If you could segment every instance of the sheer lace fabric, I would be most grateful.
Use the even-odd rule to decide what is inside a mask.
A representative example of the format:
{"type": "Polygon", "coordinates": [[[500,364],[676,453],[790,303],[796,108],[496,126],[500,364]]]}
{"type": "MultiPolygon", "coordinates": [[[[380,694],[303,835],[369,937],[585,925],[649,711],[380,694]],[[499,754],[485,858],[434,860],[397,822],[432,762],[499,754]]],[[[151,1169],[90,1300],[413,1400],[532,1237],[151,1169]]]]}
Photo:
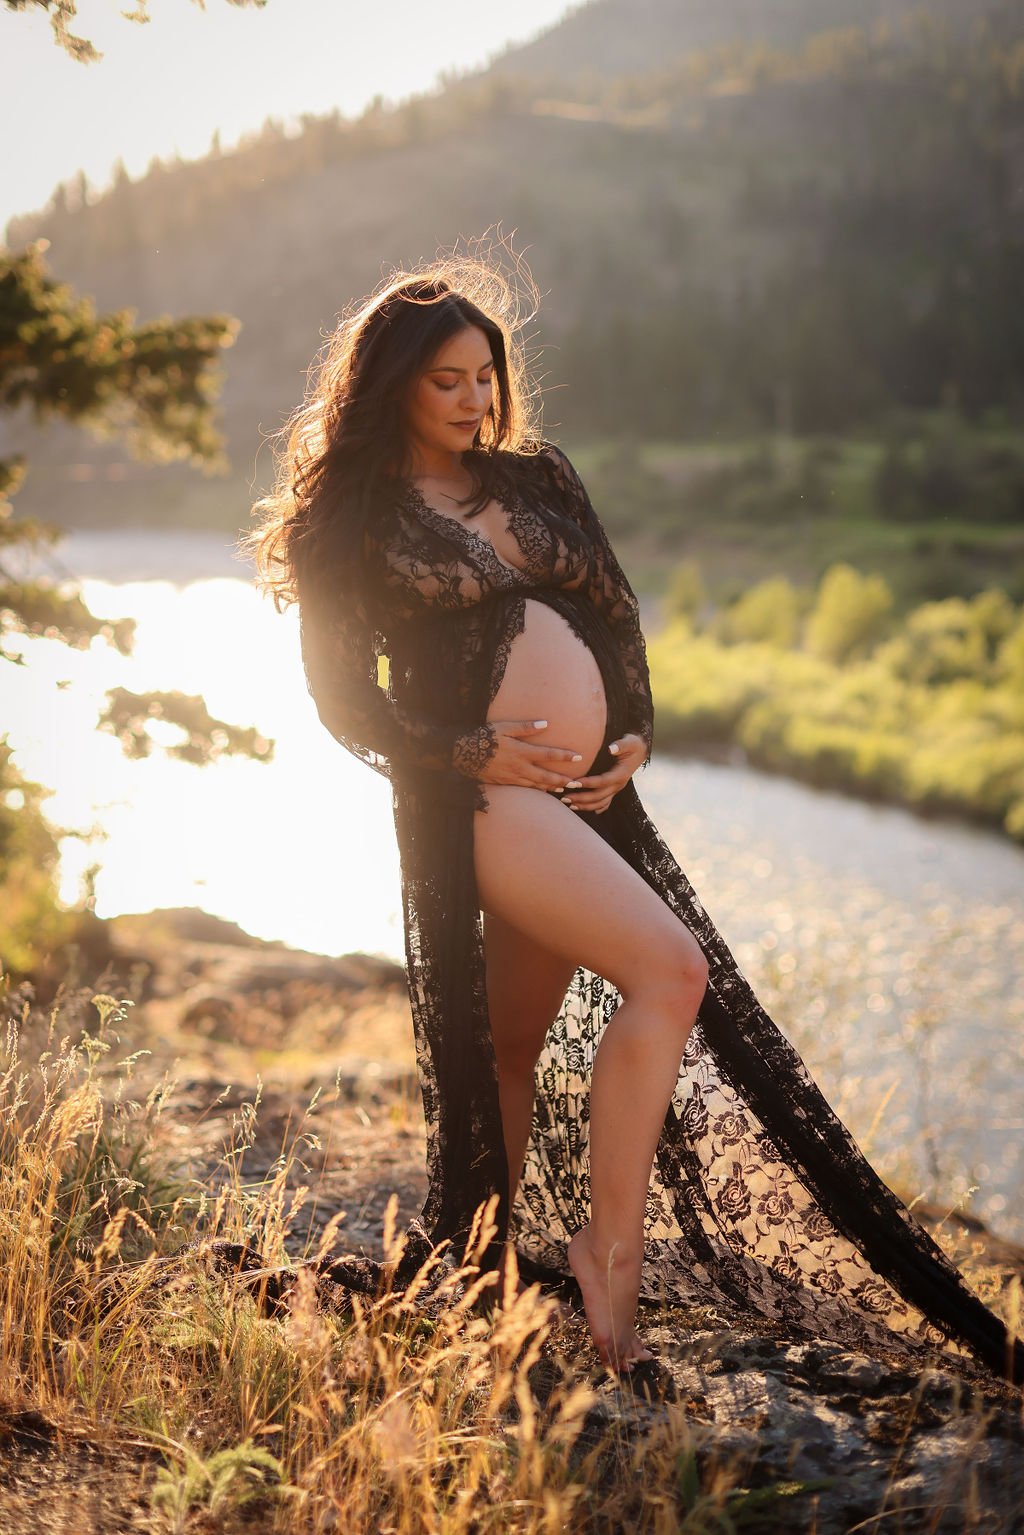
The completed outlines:
{"type": "MultiPolygon", "coordinates": [[[[515,1209],[505,1209],[506,1167],[485,984],[483,933],[473,866],[473,816],[489,807],[480,773],[497,745],[486,718],[530,597],[553,606],[594,653],[605,685],[609,722],[595,772],[612,765],[607,744],[631,729],[652,748],[654,713],[638,604],[579,477],[561,450],[548,445],[507,461],[501,498],[515,565],[469,523],[431,508],[411,485],[405,485],[368,531],[359,599],[315,621],[302,610],[302,648],[308,686],[325,727],[353,754],[390,779],[401,867],[407,972],[428,1138],[428,1195],[420,1218],[432,1241],[465,1239],[476,1205],[498,1192],[500,1225],[538,1272],[567,1273],[565,1242],[588,1219],[588,1089],[594,1053],[620,998],[605,978],[579,967],[549,1032],[538,1068],[534,1127],[515,1209]],[[378,679],[381,656],[389,662],[386,688],[378,679]]],[[[868,1162],[811,1078],[799,1055],[763,1009],[696,893],[642,805],[633,779],[600,817],[582,811],[580,818],[622,855],[694,933],[709,962],[709,981],[661,1136],[648,1201],[644,1294],[702,1306],[725,1324],[764,1316],[804,1336],[825,1336],[859,1347],[885,1346],[924,1358],[974,1355],[995,1372],[1024,1377],[1024,1352],[868,1162]]]]}

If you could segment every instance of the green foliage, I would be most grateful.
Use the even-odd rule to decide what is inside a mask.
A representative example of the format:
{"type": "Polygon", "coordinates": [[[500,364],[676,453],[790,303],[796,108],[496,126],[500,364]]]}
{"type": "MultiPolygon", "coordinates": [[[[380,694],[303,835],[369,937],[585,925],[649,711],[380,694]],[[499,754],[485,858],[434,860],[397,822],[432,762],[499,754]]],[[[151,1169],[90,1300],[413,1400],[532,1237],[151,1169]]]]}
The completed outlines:
{"type": "Polygon", "coordinates": [[[912,522],[933,520],[937,514],[968,518],[984,515],[986,521],[1019,525],[1024,518],[1024,450],[1015,441],[992,441],[969,432],[962,418],[947,410],[930,420],[916,421],[900,415],[888,433],[885,449],[875,475],[875,494],[880,513],[894,520],[912,522]]]}
{"type": "Polygon", "coordinates": [[[806,602],[783,575],[767,579],[748,589],[714,621],[711,632],[724,643],[751,642],[763,641],[782,649],[790,649],[796,642],[800,629],[800,620],[806,602]]]}
{"type": "MultiPolygon", "coordinates": [[[[77,589],[40,580],[28,581],[4,581],[0,564],[0,660],[23,666],[25,658],[20,647],[10,650],[3,644],[5,636],[17,637],[27,635],[55,638],[76,649],[87,649],[94,638],[103,638],[125,656],[130,653],[136,623],[130,619],[107,620],[96,617],[86,606],[77,589]]],[[[4,524],[4,509],[0,504],[0,533],[4,524]]]]}
{"type": "MultiPolygon", "coordinates": [[[[135,455],[164,461],[179,457],[207,467],[224,465],[220,439],[212,425],[211,406],[221,381],[214,367],[220,351],[233,342],[239,324],[228,316],[155,321],[136,326],[130,309],[97,317],[93,303],[47,275],[43,257],[45,239],[18,253],[0,250],[0,411],[29,407],[39,421],[62,417],[103,436],[121,435],[135,455]]],[[[40,810],[44,791],[17,775],[5,737],[0,740],[0,966],[17,976],[36,971],[53,951],[81,934],[96,919],[60,908],[54,890],[59,841],[40,810]]],[[[9,498],[25,477],[25,460],[21,456],[0,463],[0,661],[26,664],[22,638],[42,635],[84,649],[98,636],[128,655],[135,627],[131,620],[103,621],[88,611],[75,585],[14,570],[14,563],[55,543],[60,530],[32,520],[14,521],[9,498]]],[[[146,756],[154,745],[154,721],[170,734],[169,751],[182,760],[203,764],[229,752],[268,761],[273,747],[255,729],[236,727],[211,716],[201,698],[169,693],[136,694],[118,688],[109,693],[99,724],[119,737],[130,756],[146,756]]],[[[58,7],[66,19],[74,7],[58,7]]]]}
{"type": "MultiPolygon", "coordinates": [[[[0,250],[0,412],[28,407],[39,422],[58,418],[77,423],[99,437],[122,436],[135,456],[166,462],[180,457],[209,468],[224,467],[222,442],[212,423],[211,406],[222,381],[216,367],[220,352],[234,341],[239,323],[226,315],[134,324],[130,309],[97,316],[93,303],[50,277],[43,258],[48,242],[40,239],[19,252],[0,250]]],[[[46,579],[28,579],[14,571],[9,557],[54,543],[60,534],[54,526],[12,519],[9,498],[20,486],[27,471],[22,455],[0,462],[0,659],[17,660],[18,654],[2,644],[5,635],[46,634],[83,648],[98,634],[127,654],[133,625],[122,622],[113,625],[93,618],[75,590],[46,579]]]]}
{"type": "Polygon", "coordinates": [[[993,682],[1000,668],[1003,641],[1008,641],[1016,625],[1017,613],[1002,591],[992,590],[979,594],[969,602],[957,597],[924,604],[909,614],[899,633],[877,650],[877,658],[895,676],[927,686],[941,685],[962,678],[993,682]]]}
{"type": "Polygon", "coordinates": [[[678,497],[662,475],[650,467],[636,438],[626,437],[615,440],[601,449],[596,456],[590,478],[603,508],[603,518],[611,529],[627,534],[650,528],[660,529],[678,520],[678,497]]]}
{"type": "Polygon", "coordinates": [[[0,410],[14,410],[27,404],[39,421],[57,417],[83,425],[99,436],[122,436],[136,455],[162,462],[185,458],[209,468],[224,468],[221,440],[211,424],[210,409],[221,383],[215,368],[221,351],[233,343],[240,325],[227,314],[135,323],[132,309],[97,315],[92,300],[76,296],[68,285],[49,277],[43,257],[49,241],[39,239],[20,252],[0,250],[0,410]]]}
{"type": "MultiPolygon", "coordinates": [[[[630,570],[661,592],[669,617],[675,610],[667,589],[666,558],[677,569],[681,553],[700,561],[707,590],[720,606],[743,595],[768,569],[785,576],[799,589],[808,589],[829,565],[844,563],[863,571],[882,571],[893,596],[893,611],[954,593],[968,598],[996,583],[1015,601],[1024,600],[1024,576],[1016,524],[999,521],[999,507],[985,498],[1001,494],[993,481],[974,495],[969,517],[957,522],[936,510],[930,523],[893,521],[877,506],[878,466],[885,453],[884,437],[868,433],[847,439],[755,436],[720,442],[654,441],[628,445],[573,443],[569,446],[630,570]],[[609,465],[631,466],[611,475],[609,465]],[[629,489],[636,465],[636,491],[629,489]]],[[[1006,427],[995,421],[962,428],[976,457],[997,455],[1006,427]]],[[[921,434],[932,430],[928,419],[907,418],[921,434]]]]}
{"type": "Polygon", "coordinates": [[[891,591],[883,577],[876,574],[864,575],[849,565],[841,563],[829,568],[821,582],[815,603],[808,617],[806,631],[807,648],[813,653],[833,662],[840,662],[870,649],[884,631],[893,602],[891,591]]]}
{"type": "MultiPolygon", "coordinates": [[[[650,644],[652,680],[657,704],[656,740],[664,748],[716,749],[726,744],[740,745],[754,764],[820,785],[936,811],[957,813],[1002,827],[1012,838],[1024,841],[1024,612],[994,587],[967,601],[958,598],[926,603],[894,621],[885,583],[839,564],[825,571],[803,636],[785,649],[771,638],[770,611],[759,635],[754,622],[746,639],[733,632],[723,644],[722,627],[738,607],[710,615],[703,630],[677,619],[650,644]]],[[[763,582],[751,611],[762,614],[763,582]]]]}
{"type": "Polygon", "coordinates": [[[665,612],[669,621],[694,618],[703,606],[707,596],[699,564],[694,558],[680,561],[673,567],[665,597],[665,612]]]}
{"type": "MultiPolygon", "coordinates": [[[[73,255],[75,279],[95,292],[109,269],[131,271],[132,299],[149,313],[201,290],[246,322],[246,359],[226,391],[226,426],[239,476],[249,474],[258,427],[294,406],[294,379],[342,303],[368,290],[379,274],[383,239],[393,255],[434,250],[439,232],[482,225],[495,207],[525,234],[545,285],[543,377],[556,430],[575,438],[705,439],[764,429],[786,434],[874,429],[895,410],[955,409],[974,422],[996,407],[1019,419],[1024,355],[1024,273],[1013,167],[1021,97],[1019,7],[975,6],[892,4],[906,25],[874,29],[850,0],[772,9],[763,19],[770,46],[735,41],[742,28],[735,4],[688,9],[688,57],[657,46],[657,28],[680,38],[672,4],[646,6],[644,28],[630,24],[626,0],[608,1],[600,26],[628,33],[632,72],[622,74],[623,38],[588,72],[572,48],[580,29],[600,25],[588,12],[545,45],[561,58],[548,76],[537,52],[393,110],[377,101],[358,120],[307,116],[301,135],[270,119],[237,150],[193,163],[158,163],[138,182],[124,178],[100,198],[65,186],[46,212],[12,221],[11,244],[43,235],[73,255]],[[295,262],[291,236],[297,221],[322,230],[322,239],[295,262]],[[159,278],[149,256],[161,250],[159,278]]],[[[831,511],[812,461],[789,493],[818,516],[831,511]]],[[[931,476],[943,494],[957,480],[938,441],[931,476]]],[[[1005,484],[1011,467],[997,461],[991,472],[1005,484]]]]}
{"type": "Polygon", "coordinates": [[[1022,615],[1006,635],[998,650],[995,670],[997,678],[1012,690],[1024,696],[1024,615],[1022,615]]]}
{"type": "Polygon", "coordinates": [[[41,807],[48,791],[24,778],[13,763],[11,750],[4,737],[0,737],[0,948],[0,972],[21,976],[30,973],[46,954],[78,937],[83,916],[66,911],[55,901],[54,886],[59,855],[58,834],[44,817],[41,807]]]}
{"type": "Polygon", "coordinates": [[[211,716],[201,695],[188,696],[175,692],[150,692],[142,695],[119,687],[108,691],[106,705],[100,717],[99,728],[115,735],[127,756],[137,760],[151,755],[155,742],[151,727],[157,721],[162,733],[172,737],[177,730],[178,740],[164,740],[163,751],[176,759],[200,765],[215,761],[226,755],[241,755],[254,760],[270,761],[274,746],[254,728],[233,726],[211,716]]]}
{"type": "Polygon", "coordinates": [[[281,1483],[283,1472],[280,1460],[248,1438],[243,1444],[217,1451],[204,1459],[184,1444],[176,1452],[176,1465],[159,1469],[151,1496],[153,1507],[169,1517],[171,1530],[184,1530],[189,1522],[189,1515],[199,1509],[215,1517],[231,1506],[240,1506],[266,1494],[267,1489],[281,1483]]]}

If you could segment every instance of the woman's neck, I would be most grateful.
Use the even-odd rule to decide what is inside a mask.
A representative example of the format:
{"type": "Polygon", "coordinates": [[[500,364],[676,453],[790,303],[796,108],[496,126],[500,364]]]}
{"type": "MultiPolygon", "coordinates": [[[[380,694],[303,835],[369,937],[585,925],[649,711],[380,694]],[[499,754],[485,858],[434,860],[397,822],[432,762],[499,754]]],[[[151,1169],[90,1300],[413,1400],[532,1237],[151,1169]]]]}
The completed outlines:
{"type": "Polygon", "coordinates": [[[425,448],[417,443],[412,449],[410,474],[412,478],[438,480],[443,482],[458,483],[466,478],[466,470],[461,452],[425,448]]]}

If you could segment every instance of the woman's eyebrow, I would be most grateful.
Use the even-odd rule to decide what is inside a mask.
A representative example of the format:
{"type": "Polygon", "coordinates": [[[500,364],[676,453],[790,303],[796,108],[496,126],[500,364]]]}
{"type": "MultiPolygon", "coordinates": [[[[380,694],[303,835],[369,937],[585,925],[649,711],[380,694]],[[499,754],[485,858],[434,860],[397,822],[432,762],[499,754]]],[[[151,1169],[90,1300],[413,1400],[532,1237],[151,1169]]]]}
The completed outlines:
{"type": "MultiPolygon", "coordinates": [[[[429,373],[448,372],[462,374],[468,373],[471,370],[449,366],[443,366],[428,370],[429,373]]],[[[488,367],[493,367],[493,359],[491,358],[481,363],[475,371],[479,372],[488,367]]]]}

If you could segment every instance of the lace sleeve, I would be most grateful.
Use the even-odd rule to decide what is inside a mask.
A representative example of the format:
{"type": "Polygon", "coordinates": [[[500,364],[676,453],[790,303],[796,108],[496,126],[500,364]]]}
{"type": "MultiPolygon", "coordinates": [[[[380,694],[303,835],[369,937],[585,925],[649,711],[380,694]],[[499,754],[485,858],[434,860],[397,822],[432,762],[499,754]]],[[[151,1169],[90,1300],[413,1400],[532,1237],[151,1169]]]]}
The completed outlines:
{"type": "Polygon", "coordinates": [[[400,707],[379,684],[373,629],[361,600],[347,605],[340,602],[326,615],[300,603],[300,645],[307,686],[321,721],[337,741],[359,759],[390,779],[393,767],[418,767],[474,779],[497,748],[497,739],[490,725],[445,725],[417,711],[400,707]]]}
{"type": "Polygon", "coordinates": [[[646,767],[650,761],[653,738],[654,710],[645,642],[640,625],[638,601],[615,555],[603,526],[579,476],[566,455],[554,445],[546,444],[542,450],[567,511],[589,536],[594,550],[587,588],[590,599],[604,616],[618,643],[625,671],[629,696],[629,729],[643,738],[647,751],[642,766],[646,767]]]}

